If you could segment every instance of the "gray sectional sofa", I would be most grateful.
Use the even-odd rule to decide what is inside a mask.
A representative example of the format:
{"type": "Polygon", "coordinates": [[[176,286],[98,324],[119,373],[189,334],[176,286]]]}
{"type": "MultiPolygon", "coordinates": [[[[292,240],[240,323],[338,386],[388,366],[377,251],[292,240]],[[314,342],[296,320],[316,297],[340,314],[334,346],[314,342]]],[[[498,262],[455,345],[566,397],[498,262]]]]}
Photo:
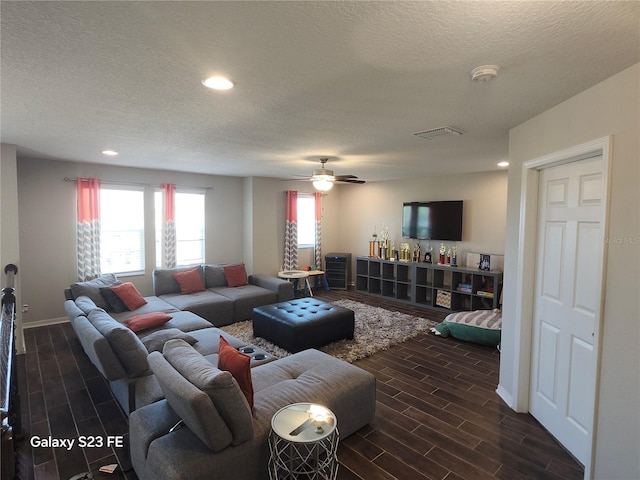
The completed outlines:
{"type": "Polygon", "coordinates": [[[253,307],[287,300],[293,297],[292,286],[288,282],[262,275],[251,275],[246,285],[231,288],[222,282],[220,265],[204,265],[198,267],[207,288],[203,291],[181,295],[173,274],[186,269],[164,269],[153,272],[155,296],[144,297],[146,303],[133,311],[112,312],[104,291],[118,282],[114,275],[105,275],[93,281],[73,284],[66,292],[65,310],[87,356],[106,379],[123,410],[129,415],[131,460],[137,475],[140,479],[261,478],[266,476],[267,449],[266,442],[271,418],[276,411],[290,403],[305,402],[321,403],[335,412],[342,438],[371,422],[375,412],[375,377],[362,369],[315,350],[308,350],[280,359],[223,331],[216,327],[251,318],[253,307]],[[254,392],[254,411],[250,410],[237,382],[217,367],[221,335],[233,348],[249,355],[254,392]],[[135,332],[125,325],[132,317],[153,312],[165,312],[170,318],[166,323],[135,332]],[[178,422],[185,427],[171,430],[178,422]]]}
{"type": "Polygon", "coordinates": [[[179,332],[187,333],[196,340],[194,348],[203,355],[215,355],[218,351],[219,336],[223,335],[235,348],[248,347],[253,349],[252,366],[274,360],[267,353],[219,330],[213,325],[226,325],[236,321],[250,319],[252,307],[293,298],[292,285],[283,280],[263,275],[252,275],[248,277],[249,284],[237,287],[220,286],[221,265],[202,265],[197,267],[204,279],[207,271],[214,289],[190,294],[175,293],[180,288],[171,274],[193,269],[193,267],[157,270],[153,273],[154,287],[161,296],[144,296],[146,304],[132,311],[127,310],[120,312],[110,311],[108,302],[102,290],[119,282],[116,276],[111,274],[104,275],[92,281],[75,283],[65,290],[65,311],[87,354],[93,363],[108,381],[115,396],[126,414],[135,409],[163,398],[163,394],[145,359],[149,353],[143,342],[144,338],[163,330],[172,329],[175,338],[179,338],[179,332]],[[173,317],[168,322],[158,327],[135,333],[123,324],[132,317],[152,312],[163,312],[173,317]]]}
{"type": "Polygon", "coordinates": [[[173,275],[193,269],[193,266],[180,268],[164,269],[156,269],[153,273],[153,283],[154,295],[181,310],[190,311],[206,319],[216,326],[222,326],[251,318],[254,307],[276,303],[293,299],[293,286],[288,282],[278,278],[257,274],[248,276],[246,285],[234,287],[228,286],[224,270],[225,265],[221,264],[199,266],[199,272],[206,290],[185,295],[181,293],[179,284],[173,275]]]}
{"type": "Polygon", "coordinates": [[[254,408],[253,413],[236,388],[225,389],[224,373],[197,355],[191,346],[179,340],[167,342],[163,353],[156,352],[150,355],[149,360],[167,398],[137,410],[130,415],[131,461],[140,480],[206,480],[266,479],[269,454],[267,441],[273,415],[281,408],[292,403],[309,402],[327,406],[336,416],[340,438],[345,438],[369,423],[375,415],[375,377],[366,371],[317,350],[311,349],[253,368],[254,408]],[[221,407],[225,402],[234,404],[236,408],[226,411],[221,407]],[[183,428],[171,429],[182,421],[187,425],[183,428]]]}

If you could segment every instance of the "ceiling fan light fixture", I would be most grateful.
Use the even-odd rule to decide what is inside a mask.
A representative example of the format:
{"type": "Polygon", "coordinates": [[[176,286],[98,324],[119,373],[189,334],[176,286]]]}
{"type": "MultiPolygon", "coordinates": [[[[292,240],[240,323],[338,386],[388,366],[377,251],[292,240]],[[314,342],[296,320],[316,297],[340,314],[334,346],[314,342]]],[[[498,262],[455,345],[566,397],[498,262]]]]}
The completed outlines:
{"type": "Polygon", "coordinates": [[[327,175],[314,175],[312,184],[316,190],[325,192],[331,190],[335,179],[332,174],[331,176],[327,175]]]}

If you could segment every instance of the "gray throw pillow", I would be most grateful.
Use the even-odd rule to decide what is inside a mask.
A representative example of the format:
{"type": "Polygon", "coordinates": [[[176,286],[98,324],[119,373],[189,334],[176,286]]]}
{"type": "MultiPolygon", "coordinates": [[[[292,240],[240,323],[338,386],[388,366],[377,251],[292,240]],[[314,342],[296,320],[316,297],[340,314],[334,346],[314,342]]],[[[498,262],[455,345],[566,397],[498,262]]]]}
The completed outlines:
{"type": "Polygon", "coordinates": [[[101,294],[107,302],[108,308],[104,310],[115,312],[113,313],[121,313],[129,310],[119,296],[110,288],[114,286],[120,285],[123,283],[118,281],[111,285],[107,287],[100,287],[99,289],[101,294]]]}
{"type": "Polygon", "coordinates": [[[226,287],[227,283],[224,272],[224,264],[209,264],[204,266],[205,284],[205,288],[226,287]]]}
{"type": "Polygon", "coordinates": [[[108,304],[100,292],[100,287],[105,287],[110,286],[117,282],[117,277],[113,274],[104,274],[97,278],[86,282],[78,282],[71,284],[70,288],[74,298],[77,298],[81,296],[88,296],[99,308],[108,309],[108,304]]]}
{"type": "Polygon", "coordinates": [[[158,351],[161,352],[166,342],[173,339],[179,339],[184,341],[193,346],[198,340],[176,328],[165,329],[159,330],[142,338],[142,342],[150,353],[154,351],[158,351]]]}

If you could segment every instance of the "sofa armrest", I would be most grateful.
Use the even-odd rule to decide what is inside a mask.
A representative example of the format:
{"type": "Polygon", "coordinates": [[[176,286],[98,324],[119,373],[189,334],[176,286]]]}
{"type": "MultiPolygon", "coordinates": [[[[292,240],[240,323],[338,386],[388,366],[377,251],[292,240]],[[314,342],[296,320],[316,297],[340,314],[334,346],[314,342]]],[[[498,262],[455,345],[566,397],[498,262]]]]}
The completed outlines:
{"type": "Polygon", "coordinates": [[[268,289],[275,292],[278,297],[278,302],[288,301],[294,298],[293,288],[293,284],[286,280],[262,274],[253,274],[248,277],[249,283],[253,285],[268,289]]]}

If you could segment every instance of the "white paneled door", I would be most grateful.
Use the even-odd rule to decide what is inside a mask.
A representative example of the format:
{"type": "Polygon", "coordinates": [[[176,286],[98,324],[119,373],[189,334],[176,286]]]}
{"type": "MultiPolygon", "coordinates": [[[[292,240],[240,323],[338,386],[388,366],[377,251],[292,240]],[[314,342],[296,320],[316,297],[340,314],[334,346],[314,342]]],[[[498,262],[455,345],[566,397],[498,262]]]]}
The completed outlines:
{"type": "Polygon", "coordinates": [[[594,409],[596,364],[594,344],[594,334],[600,311],[604,246],[604,181],[602,156],[541,169],[539,186],[537,260],[535,291],[530,412],[583,464],[589,462],[594,409]]]}

